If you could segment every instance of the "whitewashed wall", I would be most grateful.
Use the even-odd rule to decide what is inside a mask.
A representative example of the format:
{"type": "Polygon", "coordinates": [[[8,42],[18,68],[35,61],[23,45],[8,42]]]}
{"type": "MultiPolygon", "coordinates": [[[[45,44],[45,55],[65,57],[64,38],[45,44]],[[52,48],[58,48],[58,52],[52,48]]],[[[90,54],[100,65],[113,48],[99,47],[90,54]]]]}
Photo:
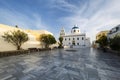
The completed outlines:
{"type": "MultiPolygon", "coordinates": [[[[1,34],[0,36],[0,51],[7,51],[16,50],[16,48],[13,44],[9,43],[8,42],[4,40],[4,37],[3,39],[1,34]]],[[[34,40],[34,41],[30,39],[31,40],[29,40],[26,42],[21,46],[23,49],[34,48],[42,48],[42,46],[41,46],[39,41],[34,40]]],[[[29,36],[29,38],[30,38],[30,37],[29,36]]],[[[44,46],[43,45],[43,47],[44,47],[44,46]]]]}
{"type": "MultiPolygon", "coordinates": [[[[28,34],[29,40],[26,42],[21,46],[23,49],[34,48],[44,48],[45,47],[43,43],[42,45],[38,40],[37,42],[35,35],[33,35],[30,33],[28,33],[24,30],[17,28],[5,25],[1,24],[0,25],[0,52],[3,51],[7,51],[16,50],[16,48],[13,44],[9,43],[8,42],[4,40],[5,39],[1,37],[4,35],[4,32],[13,31],[17,30],[21,30],[27,33],[28,34]]],[[[52,34],[52,33],[45,30],[39,30],[38,33],[43,34],[52,34]]],[[[36,32],[37,32],[37,31],[36,30],[36,32]]]]}
{"type": "Polygon", "coordinates": [[[85,44],[85,40],[83,40],[82,41],[82,37],[85,39],[85,36],[76,36],[72,37],[71,36],[69,37],[63,37],[63,45],[67,46],[72,45],[73,38],[74,38],[75,44],[76,46],[78,42],[80,46],[81,46],[85,44]],[[76,39],[79,38],[79,40],[76,39]],[[70,41],[69,39],[70,37],[70,41]],[[66,39],[66,40],[65,41],[65,39],[66,39]]]}
{"type": "Polygon", "coordinates": [[[12,45],[12,44],[5,41],[4,40],[0,35],[0,51],[7,51],[16,50],[16,47],[12,45]]]}
{"type": "Polygon", "coordinates": [[[63,46],[71,46],[72,44],[73,39],[74,37],[75,45],[74,47],[78,47],[77,48],[85,46],[83,47],[90,47],[91,46],[90,41],[90,39],[86,39],[86,36],[85,35],[81,36],[83,35],[78,36],[74,35],[75,36],[69,36],[69,37],[67,36],[63,36],[63,46]],[[79,39],[80,40],[77,39],[78,37],[79,39]],[[77,44],[78,42],[79,44],[80,45],[77,44]],[[82,39],[83,37],[83,41],[82,39]],[[65,41],[65,39],[66,39],[66,40],[65,41]],[[69,39],[70,39],[70,40],[69,41],[69,39]]]}

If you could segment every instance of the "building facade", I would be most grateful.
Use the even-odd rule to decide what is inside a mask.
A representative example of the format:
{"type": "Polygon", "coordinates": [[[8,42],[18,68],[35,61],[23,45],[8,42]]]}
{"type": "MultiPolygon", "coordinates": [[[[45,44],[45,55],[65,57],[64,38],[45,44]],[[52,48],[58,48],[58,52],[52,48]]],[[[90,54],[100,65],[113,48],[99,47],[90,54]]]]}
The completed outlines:
{"type": "Polygon", "coordinates": [[[64,35],[62,36],[63,38],[63,44],[64,48],[66,46],[71,46],[77,48],[86,47],[90,47],[90,38],[87,38],[85,33],[80,33],[80,31],[79,27],[75,26],[74,26],[71,31],[71,34],[64,35]]]}
{"type": "Polygon", "coordinates": [[[45,45],[41,43],[38,39],[41,34],[49,34],[54,35],[50,32],[45,30],[25,30],[18,28],[6,25],[0,24],[0,45],[1,43],[0,47],[0,51],[7,51],[16,50],[16,48],[13,44],[9,43],[8,42],[4,40],[2,36],[3,36],[5,32],[12,31],[20,30],[28,34],[29,40],[26,42],[21,46],[23,48],[21,49],[35,48],[44,48],[45,46],[45,45]]]}
{"type": "Polygon", "coordinates": [[[120,25],[117,25],[117,26],[113,28],[108,32],[107,37],[108,39],[113,38],[117,35],[120,36],[120,25]]]}

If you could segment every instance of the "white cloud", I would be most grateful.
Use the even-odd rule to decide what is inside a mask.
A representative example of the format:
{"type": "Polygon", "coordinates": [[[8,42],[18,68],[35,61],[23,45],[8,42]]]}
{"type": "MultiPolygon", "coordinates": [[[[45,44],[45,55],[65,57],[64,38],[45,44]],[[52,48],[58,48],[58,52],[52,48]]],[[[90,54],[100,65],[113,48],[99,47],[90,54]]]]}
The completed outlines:
{"type": "Polygon", "coordinates": [[[47,25],[44,25],[44,23],[42,23],[41,16],[37,14],[27,15],[23,14],[13,10],[11,11],[7,9],[4,9],[0,8],[0,16],[1,20],[0,18],[1,21],[0,22],[4,24],[12,25],[13,26],[17,25],[21,28],[28,29],[32,28],[33,30],[34,28],[41,29],[48,29],[47,25]]]}
{"type": "Polygon", "coordinates": [[[76,13],[74,15],[61,18],[60,21],[66,23],[66,26],[68,26],[72,28],[73,25],[76,24],[79,26],[83,33],[84,31],[85,30],[88,36],[93,40],[95,40],[95,37],[96,33],[100,31],[101,30],[106,30],[110,29],[115,26],[115,25],[120,24],[120,15],[119,17],[120,11],[120,4],[119,6],[120,1],[118,0],[112,0],[104,1],[104,2],[101,0],[102,1],[98,0],[99,1],[93,0],[95,1],[91,2],[92,0],[90,2],[85,4],[79,11],[76,11],[76,13]],[[91,12],[92,11],[94,12],[91,12]]]}
{"type": "MultiPolygon", "coordinates": [[[[86,0],[82,5],[82,1],[80,4],[81,5],[77,5],[67,2],[67,0],[49,0],[51,1],[46,0],[48,1],[48,3],[47,7],[52,8],[57,8],[55,9],[66,11],[73,14],[72,16],[61,17],[58,21],[60,21],[66,29],[71,29],[73,25],[74,26],[76,24],[80,27],[81,31],[82,32],[86,31],[87,35],[93,40],[95,39],[95,36],[98,31],[103,30],[110,29],[116,25],[120,23],[120,4],[119,6],[120,0],[86,0]]],[[[2,23],[13,25],[13,26],[16,25],[20,26],[20,27],[28,29],[32,27],[39,29],[43,29],[50,30],[48,26],[43,22],[42,23],[41,15],[38,14],[33,12],[28,15],[23,14],[16,11],[9,6],[9,4],[3,1],[6,6],[7,4],[7,9],[1,8],[0,9],[0,22],[4,22],[2,23]]],[[[57,35],[59,34],[58,32],[57,35]]],[[[65,30],[67,31],[69,30],[65,30]]],[[[28,11],[29,13],[29,10],[28,11]]]]}
{"type": "Polygon", "coordinates": [[[51,8],[55,8],[63,11],[71,12],[75,13],[74,12],[79,9],[78,6],[75,5],[70,3],[65,0],[52,0],[50,1],[51,5],[50,6],[51,8]]]}

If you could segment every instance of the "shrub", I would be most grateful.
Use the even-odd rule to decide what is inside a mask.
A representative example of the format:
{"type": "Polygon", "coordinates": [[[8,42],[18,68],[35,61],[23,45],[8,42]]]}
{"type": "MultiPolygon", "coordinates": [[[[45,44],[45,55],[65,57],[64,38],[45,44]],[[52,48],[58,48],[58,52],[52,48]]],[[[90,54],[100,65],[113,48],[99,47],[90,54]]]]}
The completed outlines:
{"type": "Polygon", "coordinates": [[[104,47],[108,45],[107,36],[104,35],[100,37],[96,42],[97,43],[99,43],[100,47],[104,47]]]}
{"type": "Polygon", "coordinates": [[[56,43],[56,41],[54,37],[55,36],[53,36],[49,34],[44,34],[40,35],[40,40],[39,38],[40,42],[44,43],[46,48],[49,48],[49,45],[56,43]]]}
{"type": "Polygon", "coordinates": [[[110,39],[110,47],[111,49],[120,51],[120,36],[116,35],[114,38],[110,39]]]}
{"type": "Polygon", "coordinates": [[[59,43],[60,41],[59,46],[59,48],[63,48],[62,44],[63,40],[63,37],[59,37],[59,43]]]}

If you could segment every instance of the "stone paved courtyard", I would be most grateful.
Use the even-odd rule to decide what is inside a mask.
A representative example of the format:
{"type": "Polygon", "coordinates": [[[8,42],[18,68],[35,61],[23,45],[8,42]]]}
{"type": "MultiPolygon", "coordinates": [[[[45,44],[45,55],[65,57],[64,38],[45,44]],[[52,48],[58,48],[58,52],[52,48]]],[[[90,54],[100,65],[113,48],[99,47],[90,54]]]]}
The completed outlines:
{"type": "Polygon", "coordinates": [[[101,51],[96,50],[91,48],[87,48],[83,49],[79,49],[78,51],[64,51],[63,49],[59,50],[44,51],[31,54],[27,54],[15,56],[5,57],[0,59],[0,80],[120,80],[120,57],[118,57],[118,56],[106,53],[104,53],[101,51]]]}

